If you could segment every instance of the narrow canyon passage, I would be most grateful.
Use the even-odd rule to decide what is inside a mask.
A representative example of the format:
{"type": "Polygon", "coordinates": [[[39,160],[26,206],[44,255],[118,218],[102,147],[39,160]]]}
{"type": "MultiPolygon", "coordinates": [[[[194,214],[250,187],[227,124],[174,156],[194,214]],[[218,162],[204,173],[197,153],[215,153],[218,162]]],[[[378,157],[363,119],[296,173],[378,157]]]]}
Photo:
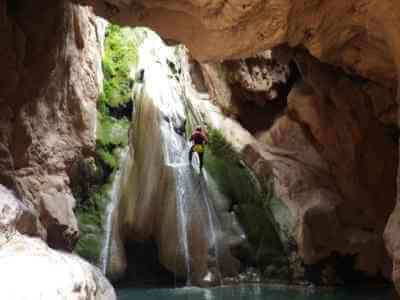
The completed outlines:
{"type": "Polygon", "coordinates": [[[5,299],[37,298],[44,292],[49,299],[153,299],[157,298],[238,299],[395,299],[399,287],[397,173],[399,161],[398,80],[400,5],[392,0],[313,1],[211,1],[100,1],[0,0],[0,30],[4,41],[0,46],[0,60],[3,70],[0,80],[0,263],[0,278],[6,288],[0,294],[5,299]],[[192,165],[188,159],[191,133],[200,125],[208,134],[203,171],[199,172],[197,154],[192,165]],[[44,281],[19,290],[16,283],[33,276],[39,269],[44,281]],[[27,261],[27,272],[14,272],[13,267],[27,261]],[[51,268],[61,271],[53,278],[51,268]]]}

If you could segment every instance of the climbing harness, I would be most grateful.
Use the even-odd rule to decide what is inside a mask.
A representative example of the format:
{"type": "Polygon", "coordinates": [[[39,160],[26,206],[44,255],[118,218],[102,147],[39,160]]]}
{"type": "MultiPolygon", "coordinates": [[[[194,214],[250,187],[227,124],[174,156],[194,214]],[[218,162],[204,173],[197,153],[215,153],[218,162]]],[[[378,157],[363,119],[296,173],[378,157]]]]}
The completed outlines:
{"type": "Polygon", "coordinates": [[[193,152],[202,153],[204,152],[204,145],[199,144],[195,144],[197,145],[194,145],[193,150],[193,152]]]}

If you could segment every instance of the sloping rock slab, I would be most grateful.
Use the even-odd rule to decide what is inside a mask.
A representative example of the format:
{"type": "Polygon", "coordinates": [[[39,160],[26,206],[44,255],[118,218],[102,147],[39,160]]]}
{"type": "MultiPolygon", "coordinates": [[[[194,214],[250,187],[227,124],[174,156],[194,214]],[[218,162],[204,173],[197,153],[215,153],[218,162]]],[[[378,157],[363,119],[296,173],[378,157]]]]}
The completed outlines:
{"type": "Polygon", "coordinates": [[[25,236],[18,233],[14,233],[7,242],[0,245],[0,280],[1,284],[0,295],[0,299],[15,300],[29,300],[33,299],[54,300],[112,300],[117,298],[112,286],[102,274],[100,270],[74,255],[60,252],[50,249],[42,240],[25,236]]]}

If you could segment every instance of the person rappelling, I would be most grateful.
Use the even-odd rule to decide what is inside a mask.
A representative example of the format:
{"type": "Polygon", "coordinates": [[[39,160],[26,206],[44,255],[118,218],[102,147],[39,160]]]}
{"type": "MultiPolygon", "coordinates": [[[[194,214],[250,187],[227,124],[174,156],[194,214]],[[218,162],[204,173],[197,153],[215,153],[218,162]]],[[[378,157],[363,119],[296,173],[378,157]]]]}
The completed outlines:
{"type": "Polygon", "coordinates": [[[139,83],[144,83],[144,71],[145,73],[144,69],[140,69],[137,73],[136,78],[139,83]]]}
{"type": "Polygon", "coordinates": [[[203,130],[201,126],[197,126],[195,130],[193,132],[189,140],[193,142],[194,143],[190,149],[189,154],[189,161],[192,166],[192,162],[193,152],[196,152],[198,155],[200,163],[200,172],[202,171],[203,163],[204,156],[205,146],[208,142],[208,138],[207,133],[205,130],[203,130]]]}

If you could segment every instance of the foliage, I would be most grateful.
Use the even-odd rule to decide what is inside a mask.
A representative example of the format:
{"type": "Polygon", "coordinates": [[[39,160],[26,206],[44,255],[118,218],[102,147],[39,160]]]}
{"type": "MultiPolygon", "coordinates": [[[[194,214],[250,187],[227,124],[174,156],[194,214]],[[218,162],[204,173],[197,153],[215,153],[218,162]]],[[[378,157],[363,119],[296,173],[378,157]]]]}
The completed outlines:
{"type": "Polygon", "coordinates": [[[112,25],[107,28],[105,44],[105,55],[103,59],[104,87],[104,96],[103,100],[107,100],[107,104],[114,107],[131,100],[131,88],[133,83],[133,79],[130,76],[131,67],[136,65],[138,60],[137,51],[137,46],[133,40],[127,38],[127,32],[116,25],[112,25]]]}
{"type": "Polygon", "coordinates": [[[122,28],[117,25],[110,25],[107,29],[105,43],[105,55],[103,59],[104,90],[98,100],[97,107],[97,144],[96,149],[99,156],[105,164],[113,170],[118,166],[118,157],[114,151],[115,147],[122,147],[127,145],[128,139],[128,132],[130,124],[129,118],[132,111],[127,111],[125,117],[113,117],[112,112],[113,108],[125,105],[128,101],[132,101],[131,95],[133,80],[130,76],[130,70],[137,65],[138,59],[137,48],[145,36],[140,30],[133,30],[129,28],[122,28]]]}
{"type": "Polygon", "coordinates": [[[123,118],[119,120],[114,118],[110,116],[98,114],[98,122],[99,126],[97,134],[97,138],[101,143],[106,144],[110,144],[110,143],[115,145],[126,146],[128,141],[127,138],[130,122],[127,118],[123,118]]]}

